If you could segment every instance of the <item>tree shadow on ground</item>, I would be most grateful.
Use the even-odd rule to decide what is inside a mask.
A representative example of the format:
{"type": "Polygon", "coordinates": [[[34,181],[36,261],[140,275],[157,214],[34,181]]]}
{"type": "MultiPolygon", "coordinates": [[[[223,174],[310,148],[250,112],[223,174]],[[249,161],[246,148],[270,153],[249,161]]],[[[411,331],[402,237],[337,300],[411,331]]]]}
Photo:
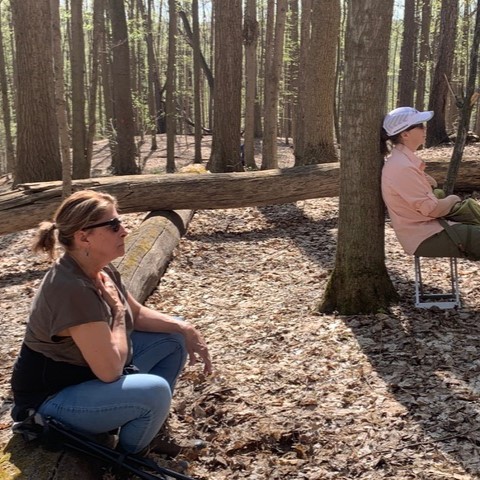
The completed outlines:
{"type": "Polygon", "coordinates": [[[10,273],[0,274],[0,288],[4,288],[8,286],[21,285],[29,281],[41,279],[46,273],[49,270],[50,266],[45,266],[37,269],[33,268],[26,269],[21,271],[17,273],[10,273]]]}
{"type": "MultiPolygon", "coordinates": [[[[354,334],[360,348],[396,400],[405,407],[407,417],[422,429],[431,448],[438,448],[443,456],[450,456],[472,475],[480,475],[480,409],[477,404],[480,397],[480,315],[473,313],[462,313],[455,310],[442,311],[438,309],[420,310],[413,307],[414,287],[413,278],[405,278],[405,274],[390,268],[389,273],[397,289],[401,290],[402,302],[387,315],[371,315],[344,317],[344,323],[354,334]]],[[[325,244],[312,244],[304,239],[299,228],[283,228],[283,222],[268,207],[260,210],[277,227],[291,235],[309,258],[324,265],[334,265],[334,248],[325,249],[325,244]]],[[[299,207],[293,204],[288,207],[288,217],[296,217],[310,221],[299,207]]],[[[322,221],[316,221],[320,229],[323,225],[333,229],[336,217],[322,221]]],[[[406,441],[402,448],[422,449],[422,445],[406,441]]],[[[382,469],[389,470],[388,461],[382,458],[382,469]]],[[[332,237],[329,246],[335,247],[336,239],[332,237]]],[[[411,257],[405,256],[407,262],[411,257]]],[[[411,270],[413,275],[413,261],[411,270]]]]}
{"type": "Polygon", "coordinates": [[[396,400],[405,407],[409,418],[419,425],[437,447],[460,463],[466,470],[475,475],[480,474],[480,410],[477,405],[480,394],[480,327],[476,315],[464,320],[459,314],[445,315],[441,312],[427,311],[406,319],[406,314],[389,315],[382,319],[369,316],[344,318],[345,323],[355,335],[359,345],[396,400]]]}
{"type": "Polygon", "coordinates": [[[318,264],[327,269],[332,267],[336,245],[336,234],[331,231],[336,228],[337,220],[336,215],[329,218],[322,218],[314,221],[292,203],[285,212],[285,205],[281,205],[282,213],[275,212],[275,207],[258,207],[259,211],[263,213],[269,222],[265,228],[248,230],[238,229],[227,221],[222,225],[217,225],[216,229],[207,233],[187,233],[188,239],[192,241],[202,241],[207,243],[256,242],[272,238],[292,238],[299,247],[318,264]],[[322,248],[317,248],[320,243],[322,248]]]}

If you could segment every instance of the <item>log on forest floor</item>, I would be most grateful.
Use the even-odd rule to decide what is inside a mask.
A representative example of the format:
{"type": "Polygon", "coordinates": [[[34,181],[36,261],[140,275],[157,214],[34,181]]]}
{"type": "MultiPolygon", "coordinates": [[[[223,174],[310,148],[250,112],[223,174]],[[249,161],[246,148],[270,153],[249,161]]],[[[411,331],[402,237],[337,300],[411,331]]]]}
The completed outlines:
{"type": "MultiPolygon", "coordinates": [[[[189,209],[179,211],[159,211],[151,212],[136,230],[130,233],[127,238],[126,253],[116,264],[129,291],[142,304],[158,284],[181,238],[185,233],[193,214],[189,209]]],[[[0,480],[8,480],[14,478],[21,478],[27,480],[97,480],[103,477],[105,465],[88,457],[65,451],[50,451],[34,443],[26,443],[20,436],[10,436],[4,449],[0,449],[0,480]]]]}
{"type": "MultiPolygon", "coordinates": [[[[306,199],[339,196],[339,163],[317,165],[251,172],[206,174],[143,175],[114,177],[104,177],[73,181],[74,190],[90,188],[107,192],[117,197],[122,212],[127,213],[160,210],[233,208],[265,205],[284,204],[306,199]]],[[[61,201],[62,191],[61,181],[20,185],[16,190],[0,193],[0,234],[10,233],[35,227],[40,221],[50,218],[61,201]]],[[[464,161],[461,165],[456,185],[458,191],[470,191],[480,187],[480,164],[476,161],[464,161]]],[[[446,176],[449,163],[440,161],[427,162],[426,170],[441,186],[446,176]]]]}
{"type": "Polygon", "coordinates": [[[120,272],[129,291],[138,302],[143,303],[158,284],[167,267],[175,248],[186,231],[193,214],[192,210],[180,210],[178,211],[156,211],[149,214],[138,229],[129,234],[127,238],[126,253],[120,260],[114,263],[120,272]]]}
{"type": "MultiPolygon", "coordinates": [[[[161,210],[230,208],[272,204],[290,203],[299,200],[324,196],[334,196],[339,193],[336,178],[338,174],[338,164],[311,166],[253,172],[206,174],[141,175],[106,177],[73,181],[73,190],[90,189],[105,191],[115,196],[118,200],[121,212],[126,213],[161,210]]],[[[55,210],[61,201],[62,191],[62,182],[46,182],[20,185],[16,190],[0,193],[0,235],[34,227],[42,220],[51,218],[55,210]]]]}

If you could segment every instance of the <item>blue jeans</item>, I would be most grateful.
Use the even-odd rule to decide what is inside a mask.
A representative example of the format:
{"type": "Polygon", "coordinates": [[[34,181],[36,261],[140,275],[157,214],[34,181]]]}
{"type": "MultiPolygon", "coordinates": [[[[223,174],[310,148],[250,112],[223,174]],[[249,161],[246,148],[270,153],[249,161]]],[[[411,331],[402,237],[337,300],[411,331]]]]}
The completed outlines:
{"type": "Polygon", "coordinates": [[[183,335],[178,334],[151,333],[134,331],[131,336],[133,348],[133,356],[132,363],[139,369],[140,373],[121,376],[116,382],[106,383],[99,380],[92,380],[65,388],[47,400],[39,407],[38,412],[44,416],[50,416],[73,428],[86,433],[93,434],[103,433],[120,428],[119,443],[123,450],[129,453],[137,453],[147,446],[155,436],[166,419],[170,408],[172,393],[177,379],[183,368],[187,357],[183,335]]]}

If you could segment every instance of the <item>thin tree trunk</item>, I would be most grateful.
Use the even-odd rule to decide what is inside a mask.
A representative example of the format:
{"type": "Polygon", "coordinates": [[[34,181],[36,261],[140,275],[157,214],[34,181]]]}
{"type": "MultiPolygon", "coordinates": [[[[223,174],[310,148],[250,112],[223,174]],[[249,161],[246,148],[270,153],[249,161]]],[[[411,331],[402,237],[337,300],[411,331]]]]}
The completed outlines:
{"type": "Polygon", "coordinates": [[[103,13],[100,18],[101,22],[100,67],[101,65],[101,78],[105,112],[104,115],[106,127],[106,134],[108,138],[110,150],[112,158],[111,169],[113,170],[114,166],[117,146],[116,145],[116,133],[114,127],[113,94],[112,87],[111,58],[108,53],[111,49],[111,42],[108,36],[105,21],[106,21],[105,17],[108,13],[108,9],[106,7],[105,0],[97,0],[99,4],[99,8],[103,13]]]}
{"type": "Polygon", "coordinates": [[[404,23],[403,36],[400,57],[400,65],[397,104],[399,106],[409,106],[413,105],[414,95],[414,63],[415,35],[415,0],[405,0],[404,13],[404,23]]]}
{"type": "Polygon", "coordinates": [[[417,79],[416,84],[417,84],[415,105],[418,110],[423,111],[425,107],[425,98],[426,78],[428,63],[430,59],[430,50],[429,43],[431,19],[431,5],[430,0],[423,0],[422,5],[422,15],[420,41],[420,49],[417,73],[417,79]]]}
{"type": "Polygon", "coordinates": [[[62,162],[63,197],[65,198],[71,194],[72,190],[72,166],[68,125],[66,110],[66,104],[64,86],[64,69],[61,42],[60,15],[59,14],[59,0],[50,0],[52,15],[52,39],[54,59],[55,85],[56,114],[58,124],[62,162]]]}
{"type": "MultiPolygon", "coordinates": [[[[200,60],[200,64],[207,80],[209,87],[211,96],[213,95],[214,83],[214,77],[211,70],[206,61],[200,49],[199,56],[200,60]]],[[[193,32],[188,21],[188,17],[184,11],[179,11],[178,14],[181,19],[184,26],[185,32],[190,44],[192,45],[192,48],[195,48],[195,41],[193,32]]]]}
{"type": "Polygon", "coordinates": [[[466,140],[472,109],[474,105],[472,101],[475,90],[475,86],[477,78],[478,56],[478,51],[480,44],[480,0],[477,3],[476,17],[473,41],[470,54],[469,74],[466,89],[466,94],[463,100],[463,104],[461,108],[455,144],[450,163],[446,183],[445,181],[444,189],[447,195],[452,194],[462,158],[466,140]]]}
{"type": "Polygon", "coordinates": [[[192,0],[192,14],[193,36],[193,54],[194,52],[193,65],[194,101],[194,120],[195,124],[194,128],[195,144],[194,163],[202,163],[202,153],[201,149],[202,143],[202,129],[201,106],[201,59],[200,38],[199,11],[198,0],[192,0]]]}
{"type": "Polygon", "coordinates": [[[3,32],[2,26],[0,24],[0,84],[2,99],[3,122],[5,133],[6,161],[6,169],[7,173],[13,173],[15,166],[15,156],[13,138],[12,140],[10,105],[8,91],[8,85],[4,51],[3,32]]]}
{"type": "Polygon", "coordinates": [[[244,155],[245,167],[248,169],[256,169],[257,167],[255,160],[254,153],[255,113],[257,66],[256,54],[258,34],[258,23],[256,17],[256,4],[255,0],[248,0],[245,9],[243,34],[245,49],[245,121],[244,144],[244,155]]]}
{"type": "Polygon", "coordinates": [[[288,45],[287,43],[288,61],[286,67],[285,90],[285,143],[289,146],[291,137],[292,141],[294,137],[295,121],[293,114],[296,108],[297,97],[296,96],[296,89],[298,81],[299,53],[299,0],[289,0],[288,8],[291,14],[287,17],[288,22],[287,31],[288,45]]]}
{"type": "Polygon", "coordinates": [[[458,15],[458,0],[442,0],[440,34],[440,38],[435,67],[430,94],[428,110],[433,110],[435,114],[431,121],[427,122],[427,131],[426,146],[429,147],[448,141],[448,137],[446,129],[445,119],[448,91],[448,81],[450,81],[452,72],[456,27],[458,15]]]}
{"type": "Polygon", "coordinates": [[[169,0],[169,25],[168,58],[166,89],[166,109],[167,141],[167,164],[166,169],[167,173],[174,173],[175,169],[175,161],[174,157],[175,151],[176,119],[176,102],[175,95],[176,73],[175,65],[176,61],[176,47],[177,21],[176,0],[169,0]]]}
{"type": "MultiPolygon", "coordinates": [[[[305,142],[305,117],[306,91],[305,87],[306,83],[305,75],[299,75],[297,89],[297,103],[295,115],[296,117],[296,123],[294,143],[295,166],[301,165],[303,161],[305,142]]],[[[302,0],[301,29],[300,51],[299,60],[299,72],[305,72],[308,59],[308,51],[310,42],[311,28],[311,20],[312,0],[302,0]]]]}
{"type": "Polygon", "coordinates": [[[265,89],[264,114],[264,132],[263,137],[262,160],[261,169],[278,168],[277,151],[277,135],[279,86],[283,53],[285,26],[287,7],[287,0],[278,0],[275,17],[274,38],[272,42],[273,48],[270,55],[266,57],[265,89]]]}
{"type": "Polygon", "coordinates": [[[153,28],[151,14],[152,16],[152,0],[147,0],[148,3],[146,11],[142,0],[137,0],[138,8],[143,18],[143,22],[145,33],[145,39],[147,47],[147,93],[149,117],[148,122],[148,129],[150,134],[151,142],[150,150],[154,151],[158,149],[156,136],[157,130],[157,114],[155,98],[155,74],[157,66],[153,42],[153,28]]]}
{"type": "Polygon", "coordinates": [[[345,3],[346,0],[342,0],[342,4],[344,8],[341,9],[340,30],[337,42],[337,57],[335,73],[335,89],[336,93],[334,98],[334,118],[335,140],[340,146],[340,105],[342,104],[343,84],[343,75],[340,74],[343,70],[344,48],[342,39],[345,37],[345,24],[347,15],[345,3]]]}
{"type": "Polygon", "coordinates": [[[93,30],[91,52],[91,63],[92,61],[88,108],[88,123],[86,145],[86,162],[91,168],[93,153],[93,146],[96,130],[97,92],[98,92],[100,53],[99,49],[102,42],[102,17],[104,13],[103,8],[103,3],[99,0],[94,0],[93,7],[93,30]]]}
{"type": "Polygon", "coordinates": [[[71,56],[72,108],[72,155],[73,169],[72,174],[74,179],[89,178],[90,174],[90,165],[87,164],[85,155],[86,151],[85,110],[85,84],[84,79],[85,69],[85,65],[83,21],[83,0],[71,1],[71,56]]]}

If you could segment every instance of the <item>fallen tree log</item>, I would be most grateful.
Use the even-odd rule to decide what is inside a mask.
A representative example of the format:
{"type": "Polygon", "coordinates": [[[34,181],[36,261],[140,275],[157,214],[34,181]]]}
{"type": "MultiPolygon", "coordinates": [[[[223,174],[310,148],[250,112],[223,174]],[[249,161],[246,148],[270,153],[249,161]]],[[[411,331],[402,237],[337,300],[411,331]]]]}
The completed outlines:
{"type": "MultiPolygon", "coordinates": [[[[73,181],[73,189],[78,190],[87,188],[109,192],[118,198],[121,209],[124,213],[161,210],[232,208],[289,203],[312,198],[338,196],[339,188],[339,163],[331,163],[318,165],[252,172],[208,174],[150,175],[107,177],[73,181]]],[[[19,185],[17,189],[0,194],[0,234],[4,234],[35,227],[41,220],[50,219],[61,200],[62,191],[61,182],[45,182],[19,185]]],[[[465,161],[461,165],[456,187],[460,191],[468,191],[480,187],[480,163],[475,161],[465,161]]],[[[449,162],[428,162],[426,171],[442,184],[445,179],[449,162]]]]}
{"type": "Polygon", "coordinates": [[[121,259],[114,263],[122,275],[122,278],[131,294],[141,303],[145,301],[158,284],[170,261],[174,250],[185,233],[193,214],[192,210],[181,210],[179,211],[161,211],[151,212],[139,227],[128,235],[125,255],[121,259]]]}
{"type": "MultiPolygon", "coordinates": [[[[114,177],[104,177],[73,181],[73,190],[92,189],[105,191],[117,196],[122,213],[162,210],[228,208],[272,204],[287,203],[302,199],[336,195],[337,188],[334,177],[338,177],[338,164],[302,167],[288,169],[253,172],[211,174],[141,175],[114,177]]],[[[17,190],[0,194],[0,235],[36,226],[41,220],[50,218],[61,201],[62,189],[61,182],[47,182],[19,185],[17,190]]]]}

